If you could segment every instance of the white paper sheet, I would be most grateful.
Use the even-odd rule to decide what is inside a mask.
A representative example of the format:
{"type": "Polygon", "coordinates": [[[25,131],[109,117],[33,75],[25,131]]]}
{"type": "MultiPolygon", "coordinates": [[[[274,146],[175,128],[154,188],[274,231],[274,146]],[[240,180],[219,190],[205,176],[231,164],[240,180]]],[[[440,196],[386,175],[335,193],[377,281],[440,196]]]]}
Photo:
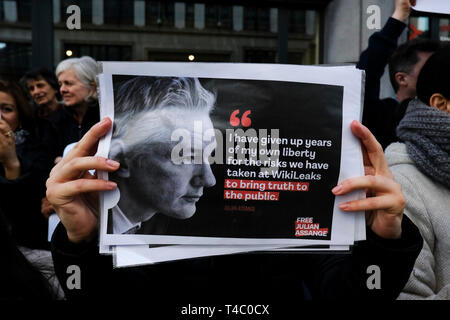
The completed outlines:
{"type": "Polygon", "coordinates": [[[253,246],[191,246],[187,245],[185,246],[177,245],[152,248],[140,245],[136,246],[132,245],[126,246],[116,246],[116,250],[114,253],[114,267],[119,268],[126,267],[139,266],[163,262],[179,260],[205,257],[222,255],[239,254],[251,252],[265,251],[276,252],[285,252],[318,251],[348,251],[350,246],[330,246],[330,248],[301,248],[297,247],[293,248],[285,248],[253,246]]]}
{"type": "Polygon", "coordinates": [[[414,10],[418,11],[434,13],[443,14],[450,14],[450,0],[417,0],[416,2],[416,6],[414,6],[414,10]]]}
{"type": "Polygon", "coordinates": [[[54,232],[60,220],[56,213],[54,213],[50,215],[48,221],[48,242],[51,242],[51,239],[54,232]]]}

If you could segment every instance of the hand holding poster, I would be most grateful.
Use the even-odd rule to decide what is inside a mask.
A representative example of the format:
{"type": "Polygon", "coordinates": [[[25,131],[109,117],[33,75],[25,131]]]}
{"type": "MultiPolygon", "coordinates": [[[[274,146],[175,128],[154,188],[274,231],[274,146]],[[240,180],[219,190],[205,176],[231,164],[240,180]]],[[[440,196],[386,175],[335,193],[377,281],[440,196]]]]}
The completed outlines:
{"type": "MultiPolygon", "coordinates": [[[[359,142],[350,134],[349,125],[352,120],[360,118],[362,71],[346,68],[227,64],[134,63],[104,63],[100,83],[102,115],[114,118],[114,130],[100,143],[100,150],[121,163],[120,169],[108,177],[118,184],[118,192],[104,194],[102,201],[101,224],[101,245],[144,244],[261,245],[271,246],[308,245],[351,245],[355,239],[355,216],[342,213],[331,190],[341,180],[363,174],[359,142]]],[[[359,194],[345,195],[345,199],[357,199],[359,194]]]]}

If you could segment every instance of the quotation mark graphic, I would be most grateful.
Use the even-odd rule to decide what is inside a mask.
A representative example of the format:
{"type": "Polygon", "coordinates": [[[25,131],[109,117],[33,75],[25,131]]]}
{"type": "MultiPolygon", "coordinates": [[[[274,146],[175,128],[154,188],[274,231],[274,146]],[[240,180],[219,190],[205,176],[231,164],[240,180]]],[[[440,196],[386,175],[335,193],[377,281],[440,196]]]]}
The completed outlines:
{"type": "Polygon", "coordinates": [[[240,120],[237,116],[241,110],[237,109],[233,111],[230,117],[230,125],[234,127],[236,127],[240,125],[240,124],[244,127],[249,127],[251,124],[251,120],[248,116],[251,114],[251,110],[249,110],[245,111],[240,120]]]}

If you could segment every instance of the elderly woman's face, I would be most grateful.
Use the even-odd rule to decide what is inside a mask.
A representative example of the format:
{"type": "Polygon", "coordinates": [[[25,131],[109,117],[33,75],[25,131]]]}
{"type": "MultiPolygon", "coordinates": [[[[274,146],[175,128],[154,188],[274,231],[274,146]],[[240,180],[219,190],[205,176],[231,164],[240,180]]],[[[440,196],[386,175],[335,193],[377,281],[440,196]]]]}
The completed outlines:
{"type": "Polygon", "coordinates": [[[79,104],[85,102],[87,97],[91,94],[93,89],[80,81],[76,73],[73,69],[68,69],[58,74],[58,80],[60,87],[60,92],[64,101],[67,106],[71,106],[79,104]]]}
{"type": "MultiPolygon", "coordinates": [[[[136,189],[134,193],[135,201],[140,201],[144,209],[151,208],[168,216],[179,219],[184,219],[189,218],[196,212],[196,204],[203,194],[203,188],[214,186],[216,181],[209,164],[205,160],[200,164],[193,164],[193,157],[188,157],[192,160],[191,164],[174,164],[171,158],[173,148],[177,143],[169,140],[164,142],[155,142],[146,147],[144,154],[130,165],[130,178],[135,184],[136,189]]],[[[194,150],[194,146],[202,146],[202,150],[195,150],[203,153],[203,159],[207,159],[210,154],[204,154],[205,147],[216,141],[203,141],[203,134],[194,133],[194,119],[188,113],[185,117],[181,117],[177,124],[177,128],[171,128],[172,130],[179,129],[184,129],[190,132],[192,149],[190,150],[193,154],[194,150]]],[[[203,131],[214,128],[208,115],[204,115],[201,119],[195,119],[202,123],[203,131]]]]}

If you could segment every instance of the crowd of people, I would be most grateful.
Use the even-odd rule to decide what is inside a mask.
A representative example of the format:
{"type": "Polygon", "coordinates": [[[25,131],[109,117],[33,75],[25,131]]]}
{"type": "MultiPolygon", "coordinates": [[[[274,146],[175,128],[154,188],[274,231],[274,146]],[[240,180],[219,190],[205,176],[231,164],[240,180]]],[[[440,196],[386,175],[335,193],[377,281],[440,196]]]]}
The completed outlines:
{"type": "MultiPolygon", "coordinates": [[[[53,206],[47,201],[45,183],[54,165],[60,161],[66,146],[79,140],[99,119],[99,110],[96,87],[96,76],[99,71],[98,63],[90,57],[66,59],[58,65],[56,73],[44,68],[33,69],[25,74],[18,83],[8,80],[0,80],[0,189],[2,196],[0,208],[2,228],[11,238],[10,254],[21,255],[29,262],[22,267],[36,268],[48,282],[51,294],[41,294],[38,290],[30,292],[24,288],[20,289],[20,284],[29,285],[19,273],[13,272],[14,277],[10,277],[11,273],[1,273],[9,283],[18,282],[17,291],[9,292],[5,287],[0,296],[13,298],[30,297],[31,293],[41,298],[52,296],[59,299],[64,295],[55,275],[48,237],[48,216],[55,213],[53,206]]],[[[12,269],[17,259],[6,260],[12,269]]]]}
{"type": "Polygon", "coordinates": [[[0,79],[0,235],[2,251],[0,300],[49,299],[132,298],[183,297],[187,295],[205,298],[233,291],[235,296],[281,296],[294,301],[306,299],[450,299],[450,48],[429,40],[409,41],[397,48],[398,39],[405,28],[411,9],[411,0],[397,0],[395,11],[382,30],[373,34],[356,67],[366,71],[364,110],[362,124],[355,121],[351,126],[353,134],[360,139],[364,152],[366,175],[344,181],[330,191],[337,195],[344,195],[354,190],[365,189],[369,198],[342,205],[344,211],[366,211],[367,239],[356,244],[350,254],[305,254],[293,255],[245,254],[180,261],[150,266],[114,270],[111,256],[100,256],[98,248],[98,222],[93,204],[98,192],[114,189],[116,184],[101,180],[85,179],[86,172],[93,169],[114,172],[119,169],[119,163],[92,157],[99,139],[113,127],[110,118],[100,121],[96,79],[99,69],[98,63],[90,57],[72,58],[59,62],[55,72],[40,67],[27,72],[18,83],[0,79]],[[67,268],[72,265],[78,265],[83,272],[81,290],[69,290],[66,285],[68,277],[67,268]],[[367,266],[378,265],[383,273],[380,290],[370,290],[367,285],[367,266]],[[396,93],[395,97],[380,100],[380,80],[388,64],[391,83],[396,93]],[[47,218],[56,212],[61,220],[49,245],[47,238],[47,218]],[[63,158],[64,149],[73,142],[79,144],[63,158]]]}

